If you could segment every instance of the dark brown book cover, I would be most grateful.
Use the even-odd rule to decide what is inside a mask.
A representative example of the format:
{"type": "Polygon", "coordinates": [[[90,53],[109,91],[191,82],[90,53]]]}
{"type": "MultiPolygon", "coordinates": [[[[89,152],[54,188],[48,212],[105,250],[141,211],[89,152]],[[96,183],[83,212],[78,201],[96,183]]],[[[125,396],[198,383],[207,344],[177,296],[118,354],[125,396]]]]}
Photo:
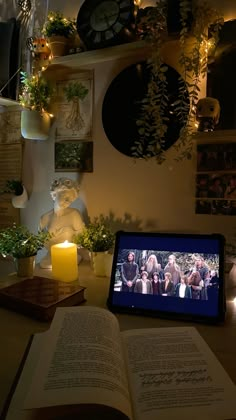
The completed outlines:
{"type": "Polygon", "coordinates": [[[31,279],[27,279],[4,288],[0,289],[0,305],[12,310],[19,312],[42,321],[50,321],[53,317],[57,307],[64,306],[71,306],[78,305],[85,301],[84,292],[85,288],[78,285],[78,280],[71,282],[63,282],[48,278],[35,276],[31,279]]]}

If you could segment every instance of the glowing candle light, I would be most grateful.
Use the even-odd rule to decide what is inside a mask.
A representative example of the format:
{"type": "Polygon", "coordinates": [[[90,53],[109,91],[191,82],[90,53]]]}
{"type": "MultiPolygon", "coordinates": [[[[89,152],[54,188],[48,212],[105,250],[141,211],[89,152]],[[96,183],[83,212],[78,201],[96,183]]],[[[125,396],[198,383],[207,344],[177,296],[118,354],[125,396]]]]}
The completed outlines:
{"type": "Polygon", "coordinates": [[[77,248],[76,244],[65,241],[64,243],[60,243],[52,246],[51,249],[52,274],[53,278],[60,281],[69,282],[74,281],[78,279],[78,269],[77,252],[77,248]]]}

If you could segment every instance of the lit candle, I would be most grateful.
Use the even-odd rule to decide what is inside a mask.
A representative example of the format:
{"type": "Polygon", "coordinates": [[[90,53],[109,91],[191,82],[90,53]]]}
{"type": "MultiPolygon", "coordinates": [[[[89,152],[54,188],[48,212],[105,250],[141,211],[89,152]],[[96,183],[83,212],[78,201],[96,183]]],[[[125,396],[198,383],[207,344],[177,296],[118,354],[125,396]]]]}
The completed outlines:
{"type": "Polygon", "coordinates": [[[55,245],[52,245],[51,250],[52,273],[52,277],[57,280],[66,282],[70,282],[78,279],[78,269],[77,252],[77,248],[76,244],[65,241],[64,243],[60,243],[55,245]]]}

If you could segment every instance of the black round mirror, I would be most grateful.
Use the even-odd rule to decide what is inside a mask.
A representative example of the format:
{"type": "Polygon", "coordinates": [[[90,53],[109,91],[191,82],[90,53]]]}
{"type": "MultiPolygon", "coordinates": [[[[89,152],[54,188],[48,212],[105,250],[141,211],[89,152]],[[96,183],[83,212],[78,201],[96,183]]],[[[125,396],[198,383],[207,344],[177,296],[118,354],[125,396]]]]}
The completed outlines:
{"type": "MultiPolygon", "coordinates": [[[[131,65],[124,69],[111,83],[105,95],[103,103],[102,114],[103,127],[109,141],[117,150],[126,155],[133,156],[131,149],[138,137],[138,131],[136,123],[140,115],[140,104],[146,93],[150,76],[150,70],[145,61],[131,65]]],[[[180,122],[176,114],[173,110],[172,104],[178,99],[179,87],[179,81],[180,75],[176,70],[169,66],[166,75],[168,83],[168,105],[166,109],[166,117],[168,117],[168,129],[165,138],[165,143],[162,150],[166,150],[176,142],[179,136],[180,130],[186,122],[180,122]]],[[[189,104],[187,88],[186,89],[186,99],[189,104]]]]}

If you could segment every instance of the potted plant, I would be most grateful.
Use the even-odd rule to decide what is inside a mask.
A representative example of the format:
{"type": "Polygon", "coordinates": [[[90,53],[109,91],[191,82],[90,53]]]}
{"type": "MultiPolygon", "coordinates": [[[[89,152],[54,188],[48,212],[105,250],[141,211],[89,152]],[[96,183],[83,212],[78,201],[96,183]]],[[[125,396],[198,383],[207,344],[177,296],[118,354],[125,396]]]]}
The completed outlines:
{"type": "Polygon", "coordinates": [[[137,121],[138,137],[135,141],[132,150],[134,158],[156,158],[158,163],[162,163],[166,158],[166,138],[170,116],[175,116],[181,126],[178,140],[175,146],[177,152],[177,160],[184,158],[191,159],[193,144],[193,135],[196,130],[195,125],[195,115],[201,80],[207,73],[208,52],[210,44],[216,46],[219,31],[223,22],[223,17],[206,2],[194,2],[190,0],[180,0],[174,5],[179,8],[180,24],[179,33],[175,35],[168,33],[168,26],[167,15],[168,9],[167,5],[172,3],[165,0],[160,0],[155,7],[148,7],[145,16],[137,21],[137,34],[151,46],[151,56],[148,63],[150,75],[146,94],[140,104],[140,112],[137,121]],[[173,61],[179,74],[180,73],[177,99],[171,104],[168,97],[168,82],[167,78],[168,66],[173,66],[173,61]]]}
{"type": "Polygon", "coordinates": [[[49,46],[51,50],[52,57],[64,56],[67,52],[67,48],[68,40],[74,36],[76,32],[76,26],[74,21],[70,19],[65,18],[62,13],[56,11],[50,11],[48,14],[47,19],[43,27],[42,32],[44,36],[48,39],[49,46]]]}
{"type": "Polygon", "coordinates": [[[105,276],[110,274],[112,258],[112,254],[109,254],[109,251],[111,251],[114,244],[115,236],[111,229],[106,225],[104,217],[100,216],[100,218],[95,218],[94,221],[90,221],[86,227],[82,231],[74,237],[74,241],[77,245],[86,249],[90,252],[91,259],[94,271],[96,276],[105,276]]]}
{"type": "Polygon", "coordinates": [[[13,179],[11,180],[7,180],[6,183],[5,188],[3,192],[6,193],[13,193],[14,195],[12,198],[12,203],[13,207],[18,208],[25,208],[26,204],[28,200],[28,195],[26,189],[23,184],[22,181],[13,179]]]}
{"type": "Polygon", "coordinates": [[[17,275],[20,277],[33,277],[34,266],[35,262],[35,257],[38,251],[43,248],[45,243],[48,241],[52,234],[44,231],[39,231],[35,234],[31,232],[26,226],[13,224],[13,226],[5,228],[0,230],[0,254],[4,257],[11,256],[16,260],[17,266],[17,275]]]}
{"type": "Polygon", "coordinates": [[[20,104],[25,108],[21,113],[21,132],[23,137],[27,139],[38,140],[45,140],[48,138],[51,121],[51,117],[48,111],[49,104],[52,94],[52,90],[50,86],[40,73],[36,75],[30,75],[25,72],[21,72],[21,82],[22,88],[19,97],[20,104]]]}

